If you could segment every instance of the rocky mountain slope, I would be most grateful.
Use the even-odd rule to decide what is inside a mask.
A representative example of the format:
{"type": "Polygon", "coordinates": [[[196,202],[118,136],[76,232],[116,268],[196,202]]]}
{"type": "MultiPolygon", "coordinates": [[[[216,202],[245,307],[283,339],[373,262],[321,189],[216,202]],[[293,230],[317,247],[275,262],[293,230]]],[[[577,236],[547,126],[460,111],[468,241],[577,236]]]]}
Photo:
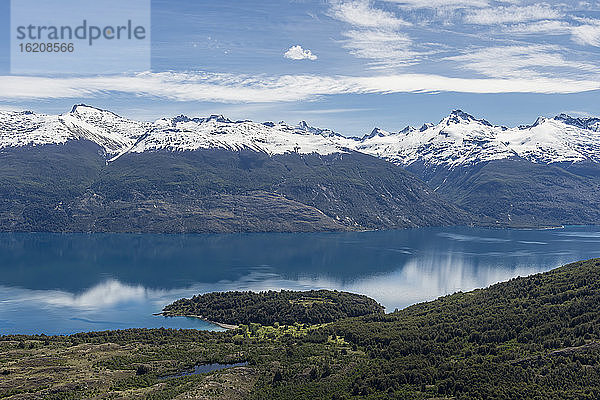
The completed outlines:
{"type": "Polygon", "coordinates": [[[355,149],[390,161],[414,173],[429,184],[437,193],[483,219],[490,218],[489,224],[504,226],[546,226],[566,224],[600,224],[600,200],[597,195],[600,189],[600,118],[573,118],[563,114],[550,118],[539,117],[534,124],[510,128],[495,125],[456,110],[437,124],[425,124],[419,129],[408,127],[396,133],[376,129],[356,143],[355,149]]]}
{"type": "Polygon", "coordinates": [[[539,117],[535,124],[509,128],[498,126],[458,110],[436,123],[389,132],[377,128],[362,138],[349,138],[328,129],[315,128],[303,122],[294,127],[285,123],[236,121],[215,115],[205,118],[176,117],[147,122],[129,120],[111,112],[79,104],[66,114],[45,115],[28,112],[0,112],[0,153],[3,212],[0,228],[6,230],[146,231],[190,232],[277,231],[383,229],[452,224],[476,224],[529,227],[600,223],[600,118],[575,118],[562,114],[552,118],[539,117]]]}
{"type": "Polygon", "coordinates": [[[28,112],[2,112],[0,119],[0,229],[15,231],[218,232],[269,231],[313,231],[363,229],[384,229],[469,223],[471,219],[468,214],[443,199],[412,174],[389,162],[354,150],[346,145],[355,142],[329,131],[302,126],[292,127],[283,123],[256,123],[248,121],[231,121],[217,115],[202,119],[181,116],[149,123],[129,120],[109,112],[86,106],[75,106],[71,112],[57,116],[40,115],[28,112]]]}

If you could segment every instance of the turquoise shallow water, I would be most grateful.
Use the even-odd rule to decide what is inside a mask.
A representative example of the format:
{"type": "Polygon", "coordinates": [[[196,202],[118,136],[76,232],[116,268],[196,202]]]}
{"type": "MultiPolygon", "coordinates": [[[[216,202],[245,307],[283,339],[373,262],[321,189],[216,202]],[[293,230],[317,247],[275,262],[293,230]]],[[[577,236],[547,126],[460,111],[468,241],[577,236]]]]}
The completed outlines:
{"type": "Polygon", "coordinates": [[[377,299],[390,311],[446,294],[487,286],[493,283],[550,269],[572,261],[600,256],[600,227],[570,227],[552,230],[507,230],[458,227],[351,233],[186,235],[0,233],[0,334],[19,333],[67,334],[76,332],[137,327],[157,327],[219,329],[213,325],[194,318],[167,318],[151,315],[175,299],[209,291],[328,288],[362,293],[377,299]]]}

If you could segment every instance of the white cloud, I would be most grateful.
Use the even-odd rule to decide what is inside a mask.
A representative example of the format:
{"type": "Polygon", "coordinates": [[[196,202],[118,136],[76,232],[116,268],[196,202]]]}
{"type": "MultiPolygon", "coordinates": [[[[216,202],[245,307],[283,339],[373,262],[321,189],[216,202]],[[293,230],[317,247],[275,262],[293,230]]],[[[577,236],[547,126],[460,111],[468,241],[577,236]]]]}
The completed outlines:
{"type": "Polygon", "coordinates": [[[572,27],[571,31],[574,41],[582,45],[589,45],[593,46],[600,47],[600,20],[588,19],[581,19],[586,23],[582,25],[572,27]]]}
{"type": "Polygon", "coordinates": [[[464,17],[467,23],[483,25],[489,25],[524,22],[529,21],[549,19],[555,19],[561,17],[561,13],[545,4],[536,4],[527,6],[491,7],[471,11],[464,17]]]}
{"type": "MultiPolygon", "coordinates": [[[[194,101],[228,103],[268,103],[290,101],[312,100],[324,95],[383,93],[429,93],[438,92],[489,93],[574,93],[600,89],[600,81],[591,77],[586,79],[562,78],[536,75],[528,76],[511,73],[502,73],[493,78],[456,78],[430,74],[393,74],[370,76],[338,76],[288,75],[272,77],[205,73],[175,73],[171,72],[157,73],[148,72],[132,75],[103,76],[82,78],[58,78],[23,76],[0,76],[0,99],[9,101],[34,99],[87,98],[106,96],[123,93],[131,95],[181,101],[194,101]]],[[[488,71],[492,66],[485,59],[478,61],[483,71],[488,71]]],[[[504,56],[496,54],[496,61],[504,56]]]]}
{"type": "Polygon", "coordinates": [[[348,40],[344,45],[351,53],[357,57],[372,60],[371,64],[376,68],[387,68],[411,64],[418,58],[419,54],[411,50],[412,42],[410,38],[404,34],[396,32],[375,30],[353,30],[342,33],[348,40]]]}
{"type": "Polygon", "coordinates": [[[505,32],[511,34],[533,34],[556,35],[569,34],[571,30],[570,24],[564,21],[554,20],[545,20],[541,21],[513,25],[505,29],[505,32]]]}
{"type": "Polygon", "coordinates": [[[494,78],[515,79],[521,78],[532,79],[537,79],[541,77],[564,76],[576,76],[590,78],[590,74],[600,75],[600,68],[593,64],[567,60],[561,52],[563,48],[547,45],[523,45],[519,46],[503,46],[484,48],[469,51],[457,56],[448,57],[444,60],[460,62],[461,68],[471,70],[483,75],[494,78]]]}
{"type": "Polygon", "coordinates": [[[347,23],[355,27],[366,28],[391,29],[396,29],[402,26],[407,26],[411,24],[399,18],[392,13],[379,9],[373,8],[368,0],[357,0],[355,1],[349,1],[333,2],[331,9],[331,14],[334,18],[347,23]]]}
{"type": "Polygon", "coordinates": [[[592,19],[575,18],[579,25],[574,25],[565,21],[548,21],[548,20],[515,25],[507,28],[506,32],[512,34],[519,34],[530,35],[534,34],[555,35],[571,35],[571,39],[576,43],[583,45],[588,45],[600,47],[600,20],[592,19]]]}
{"type": "Polygon", "coordinates": [[[439,9],[450,9],[473,8],[487,7],[489,4],[489,0],[383,0],[389,2],[396,3],[403,8],[416,9],[420,8],[439,9]]]}
{"type": "Polygon", "coordinates": [[[412,49],[413,42],[408,35],[399,31],[403,27],[411,26],[411,24],[399,18],[393,13],[373,7],[369,1],[363,0],[335,2],[331,5],[330,15],[335,18],[348,24],[352,25],[353,29],[341,33],[346,39],[343,45],[350,53],[359,58],[368,59],[370,67],[378,69],[387,68],[387,69],[412,64],[420,55],[412,49]]]}
{"type": "Polygon", "coordinates": [[[299,45],[296,45],[291,47],[284,53],[284,57],[293,60],[303,60],[307,59],[313,61],[319,58],[310,51],[312,50],[304,49],[299,45]]]}

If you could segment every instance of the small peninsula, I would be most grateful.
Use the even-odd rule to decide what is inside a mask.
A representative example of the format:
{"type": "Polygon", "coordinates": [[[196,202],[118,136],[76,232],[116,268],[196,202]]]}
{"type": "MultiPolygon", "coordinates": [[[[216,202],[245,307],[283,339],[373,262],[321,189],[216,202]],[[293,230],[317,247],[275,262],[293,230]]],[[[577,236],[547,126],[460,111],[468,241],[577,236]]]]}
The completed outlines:
{"type": "Polygon", "coordinates": [[[327,323],[350,317],[357,317],[374,314],[384,314],[385,308],[367,296],[345,292],[326,290],[296,291],[280,290],[282,291],[264,291],[259,293],[250,291],[214,292],[195,296],[190,299],[181,299],[163,308],[162,316],[178,316],[199,317],[225,327],[233,325],[256,323],[263,325],[272,325],[276,323],[291,325],[295,323],[314,324],[320,324],[327,323]]]}

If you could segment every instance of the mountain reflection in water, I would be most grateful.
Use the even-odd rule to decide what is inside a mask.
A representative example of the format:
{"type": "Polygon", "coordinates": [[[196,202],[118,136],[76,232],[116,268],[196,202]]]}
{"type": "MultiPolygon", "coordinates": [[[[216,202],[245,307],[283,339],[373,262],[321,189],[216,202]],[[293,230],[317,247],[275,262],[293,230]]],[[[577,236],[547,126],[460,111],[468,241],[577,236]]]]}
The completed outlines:
{"type": "Polygon", "coordinates": [[[365,294],[376,299],[390,311],[447,294],[487,286],[493,283],[550,269],[572,261],[600,256],[600,227],[570,227],[554,230],[505,230],[457,227],[453,228],[429,228],[395,231],[350,233],[195,235],[64,234],[22,233],[0,233],[0,334],[19,333],[65,334],[81,331],[150,327],[221,329],[204,321],[193,318],[165,318],[152,315],[174,300],[210,291],[329,288],[365,294]]]}

